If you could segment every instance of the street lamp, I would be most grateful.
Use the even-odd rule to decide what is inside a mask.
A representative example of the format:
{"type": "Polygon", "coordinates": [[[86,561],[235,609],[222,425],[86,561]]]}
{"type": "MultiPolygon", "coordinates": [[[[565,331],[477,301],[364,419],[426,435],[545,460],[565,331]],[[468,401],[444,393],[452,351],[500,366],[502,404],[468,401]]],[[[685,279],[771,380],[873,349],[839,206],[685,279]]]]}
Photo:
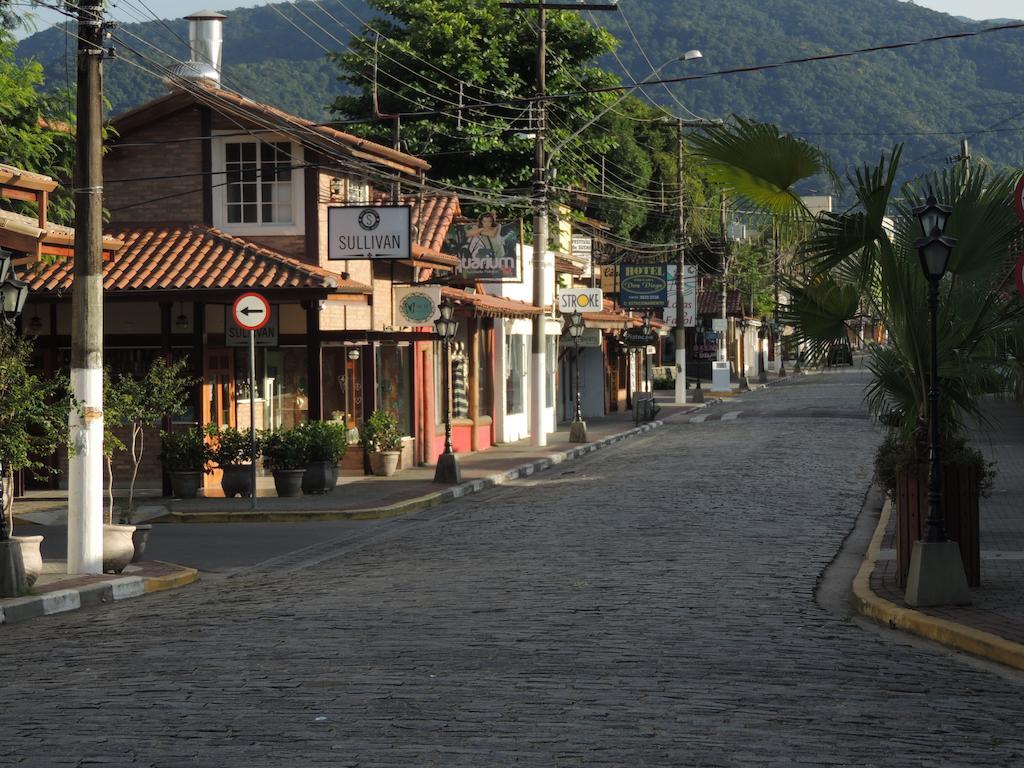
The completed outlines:
{"type": "Polygon", "coordinates": [[[570,431],[570,442],[577,443],[587,443],[587,436],[586,425],[582,417],[580,379],[580,352],[579,347],[581,339],[585,330],[584,319],[581,313],[573,312],[568,318],[567,331],[572,339],[574,348],[575,380],[575,412],[570,431]]]}
{"type": "Polygon", "coordinates": [[[444,414],[445,424],[445,443],[443,452],[437,459],[434,482],[454,484],[461,483],[461,472],[456,455],[453,450],[452,441],[450,361],[450,347],[458,327],[457,321],[453,319],[454,305],[450,298],[445,298],[439,305],[440,315],[434,324],[443,346],[443,367],[445,402],[444,414]]]}
{"type": "Polygon", "coordinates": [[[738,365],[739,369],[738,374],[738,389],[741,391],[749,391],[749,385],[746,374],[745,346],[746,332],[748,325],[746,318],[741,317],[738,324],[739,328],[739,346],[738,365]]]}
{"type": "MultiPolygon", "coordinates": [[[[19,597],[27,590],[20,544],[11,539],[3,489],[6,468],[3,463],[4,457],[0,455],[0,597],[19,597]]],[[[23,309],[28,296],[28,283],[11,276],[11,254],[0,248],[0,319],[4,327],[4,332],[13,333],[15,324],[23,309]]]]}
{"type": "Polygon", "coordinates": [[[764,357],[764,341],[769,335],[769,328],[767,318],[763,317],[757,334],[758,338],[758,382],[762,384],[767,383],[767,369],[764,357]]]}
{"type": "Polygon", "coordinates": [[[934,196],[929,196],[924,205],[914,208],[913,213],[920,223],[922,236],[915,243],[923,272],[928,282],[928,299],[930,342],[930,368],[928,398],[929,442],[929,465],[928,514],[924,539],[915,542],[909,570],[905,600],[910,606],[926,606],[969,603],[970,599],[958,543],[947,540],[941,495],[940,416],[937,337],[938,292],[940,283],[947,269],[951,251],[957,240],[944,234],[945,226],[952,211],[951,207],[940,204],[934,196]]]}
{"type": "MultiPolygon", "coordinates": [[[[649,355],[645,344],[643,357],[644,367],[643,374],[644,378],[644,382],[648,390],[653,394],[653,388],[650,381],[650,364],[649,355]]],[[[652,332],[651,319],[651,313],[647,312],[644,317],[641,329],[645,339],[650,337],[652,332]]],[[[681,311],[680,307],[677,311],[681,311]]]]}

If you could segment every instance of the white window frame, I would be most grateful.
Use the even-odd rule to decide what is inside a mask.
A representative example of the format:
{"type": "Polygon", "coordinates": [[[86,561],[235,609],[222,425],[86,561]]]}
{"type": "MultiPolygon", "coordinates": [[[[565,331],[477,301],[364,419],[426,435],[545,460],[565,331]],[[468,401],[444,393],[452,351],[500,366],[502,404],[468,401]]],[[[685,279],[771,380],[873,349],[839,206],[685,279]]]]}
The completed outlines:
{"type": "Polygon", "coordinates": [[[292,168],[292,222],[288,224],[232,223],[227,222],[226,147],[227,143],[247,143],[256,144],[289,142],[293,165],[301,165],[304,161],[303,146],[286,136],[274,134],[264,134],[252,137],[238,136],[237,132],[223,131],[231,136],[218,135],[215,131],[211,143],[212,177],[212,225],[230,235],[305,235],[305,168],[292,168]]]}

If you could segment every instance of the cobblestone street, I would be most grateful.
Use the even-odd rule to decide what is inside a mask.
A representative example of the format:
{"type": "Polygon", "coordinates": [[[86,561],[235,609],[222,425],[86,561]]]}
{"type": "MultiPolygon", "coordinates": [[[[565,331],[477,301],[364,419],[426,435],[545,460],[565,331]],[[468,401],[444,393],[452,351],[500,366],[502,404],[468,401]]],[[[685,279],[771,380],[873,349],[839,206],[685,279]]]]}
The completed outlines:
{"type": "Polygon", "coordinates": [[[860,407],[864,372],[843,370],[811,376],[736,398],[703,422],[680,418],[649,434],[537,476],[414,515],[383,522],[356,546],[351,539],[328,560],[329,544],[287,570],[256,570],[136,601],[3,627],[4,712],[0,765],[37,766],[437,766],[854,766],[1024,765],[1023,680],[831,614],[813,599],[817,581],[851,529],[871,480],[871,454],[881,435],[860,407]]]}

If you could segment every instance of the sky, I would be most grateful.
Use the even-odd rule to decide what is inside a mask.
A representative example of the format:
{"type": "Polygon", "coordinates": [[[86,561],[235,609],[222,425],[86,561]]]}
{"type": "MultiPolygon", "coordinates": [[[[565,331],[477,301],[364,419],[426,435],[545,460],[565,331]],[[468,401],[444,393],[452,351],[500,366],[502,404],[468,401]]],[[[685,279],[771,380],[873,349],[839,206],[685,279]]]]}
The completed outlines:
{"type": "MultiPolygon", "coordinates": [[[[913,0],[919,5],[943,12],[975,19],[988,19],[1001,18],[1024,19],[1024,2],[1020,0],[913,0]]],[[[144,0],[146,5],[161,18],[176,18],[195,11],[212,7],[222,10],[238,7],[248,7],[265,4],[265,0],[254,1],[238,0],[192,0],[144,0]]],[[[108,4],[111,8],[111,14],[114,18],[132,21],[139,21],[137,11],[123,12],[119,7],[118,0],[111,0],[108,4]]],[[[44,28],[49,23],[62,17],[50,12],[33,11],[40,16],[39,28],[44,28]]],[[[642,2],[645,0],[623,0],[625,4],[642,2]]],[[[125,5],[129,8],[141,4],[133,2],[125,5]]],[[[824,3],[832,0],[818,0],[824,3]]],[[[18,34],[24,36],[24,31],[18,34]]]]}

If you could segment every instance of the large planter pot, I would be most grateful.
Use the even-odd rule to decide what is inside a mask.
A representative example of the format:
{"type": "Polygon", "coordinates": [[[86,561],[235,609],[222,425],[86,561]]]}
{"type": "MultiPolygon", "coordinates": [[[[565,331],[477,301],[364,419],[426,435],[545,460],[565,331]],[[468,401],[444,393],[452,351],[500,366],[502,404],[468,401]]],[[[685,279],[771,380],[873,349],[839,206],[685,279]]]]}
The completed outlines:
{"type": "Polygon", "coordinates": [[[305,469],[301,485],[302,492],[306,494],[320,494],[331,493],[337,485],[338,469],[336,462],[328,461],[316,461],[310,463],[305,469]]]}
{"type": "Polygon", "coordinates": [[[198,471],[169,471],[172,493],[174,497],[182,499],[191,499],[195,498],[201,485],[203,472],[198,471]]]}
{"type": "Polygon", "coordinates": [[[119,525],[105,524],[103,528],[103,572],[108,573],[121,573],[131,561],[135,550],[132,538],[135,529],[134,525],[119,525]]]}
{"type": "Polygon", "coordinates": [[[12,540],[20,545],[26,582],[26,586],[30,587],[35,583],[42,571],[42,560],[40,548],[43,536],[39,535],[32,536],[12,536],[12,540]]]}
{"type": "Polygon", "coordinates": [[[137,563],[142,560],[152,528],[151,524],[136,525],[132,537],[134,553],[131,559],[131,563],[137,563]]]}
{"type": "Polygon", "coordinates": [[[273,475],[275,487],[278,496],[287,498],[299,496],[301,492],[303,479],[306,469],[277,469],[273,471],[273,475]]]}
{"type": "MultiPolygon", "coordinates": [[[[974,587],[980,586],[979,474],[976,465],[944,464],[942,476],[942,497],[941,506],[944,513],[946,533],[949,539],[958,543],[968,585],[974,587]]],[[[914,542],[924,537],[928,512],[928,471],[926,465],[922,465],[918,472],[901,472],[896,475],[896,515],[897,583],[905,587],[914,542]]]]}
{"type": "Polygon", "coordinates": [[[369,454],[369,458],[371,469],[374,475],[383,476],[391,476],[397,471],[398,463],[401,454],[397,451],[389,451],[385,452],[373,452],[369,454]]]}
{"type": "Polygon", "coordinates": [[[251,471],[251,465],[227,465],[222,468],[221,486],[226,498],[231,498],[238,495],[244,498],[251,497],[253,493],[251,471]]]}

